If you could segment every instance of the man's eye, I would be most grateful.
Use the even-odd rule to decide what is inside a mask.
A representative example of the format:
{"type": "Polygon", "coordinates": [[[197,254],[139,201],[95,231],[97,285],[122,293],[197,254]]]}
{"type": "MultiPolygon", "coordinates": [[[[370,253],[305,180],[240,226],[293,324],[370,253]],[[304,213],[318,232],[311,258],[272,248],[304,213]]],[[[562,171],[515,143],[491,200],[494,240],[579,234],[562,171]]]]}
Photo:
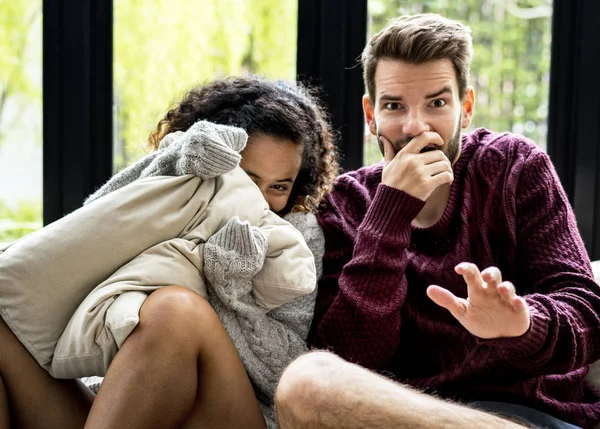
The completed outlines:
{"type": "Polygon", "coordinates": [[[401,108],[402,107],[400,103],[395,102],[385,103],[385,108],[388,110],[397,110],[401,108]]]}
{"type": "Polygon", "coordinates": [[[431,102],[431,106],[436,107],[442,107],[446,105],[447,104],[445,100],[441,99],[436,99],[431,102]]]}

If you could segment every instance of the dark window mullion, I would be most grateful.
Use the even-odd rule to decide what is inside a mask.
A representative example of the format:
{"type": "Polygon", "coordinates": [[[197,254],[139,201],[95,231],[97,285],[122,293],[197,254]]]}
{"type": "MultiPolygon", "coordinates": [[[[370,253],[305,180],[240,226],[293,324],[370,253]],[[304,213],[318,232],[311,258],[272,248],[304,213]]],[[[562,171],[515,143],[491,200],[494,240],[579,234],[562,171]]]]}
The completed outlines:
{"type": "Polygon", "coordinates": [[[600,74],[600,54],[597,49],[597,42],[600,38],[600,3],[595,0],[554,0],[552,49],[550,91],[548,151],[574,209],[580,231],[591,259],[600,259],[600,155],[600,128],[599,124],[600,112],[600,89],[597,84],[597,78],[600,74]]]}
{"type": "Polygon", "coordinates": [[[86,197],[111,176],[112,167],[112,1],[74,0],[44,0],[43,5],[43,95],[43,153],[44,223],[47,224],[78,208],[86,197]]]}
{"type": "Polygon", "coordinates": [[[362,167],[364,123],[361,104],[361,98],[364,92],[360,67],[356,62],[366,42],[367,16],[367,0],[301,0],[298,7],[298,42],[297,69],[298,79],[322,86],[324,101],[331,115],[334,129],[339,131],[339,145],[343,158],[342,163],[345,170],[362,167]]]}

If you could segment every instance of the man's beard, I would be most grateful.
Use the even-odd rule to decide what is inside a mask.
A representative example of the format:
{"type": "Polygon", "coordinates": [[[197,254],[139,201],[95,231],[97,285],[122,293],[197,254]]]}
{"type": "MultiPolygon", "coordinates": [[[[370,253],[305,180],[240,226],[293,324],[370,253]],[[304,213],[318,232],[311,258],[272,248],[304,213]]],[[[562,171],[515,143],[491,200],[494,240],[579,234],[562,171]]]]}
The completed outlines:
{"type": "MultiPolygon", "coordinates": [[[[447,143],[446,148],[442,150],[453,166],[458,158],[460,152],[461,138],[461,134],[462,112],[456,125],[454,134],[452,137],[447,143]]],[[[410,142],[415,136],[410,136],[392,143],[393,144],[395,155],[410,142]]],[[[375,124],[377,131],[377,140],[382,156],[384,153],[383,145],[379,139],[380,136],[377,124],[375,124]]]]}

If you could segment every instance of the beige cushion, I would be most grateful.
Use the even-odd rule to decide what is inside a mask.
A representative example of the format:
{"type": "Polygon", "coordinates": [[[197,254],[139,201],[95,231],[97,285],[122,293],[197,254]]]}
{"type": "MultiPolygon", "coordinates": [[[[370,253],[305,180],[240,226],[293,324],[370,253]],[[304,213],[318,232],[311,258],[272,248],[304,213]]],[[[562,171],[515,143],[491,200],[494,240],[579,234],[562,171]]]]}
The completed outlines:
{"type": "Polygon", "coordinates": [[[11,245],[0,254],[0,315],[38,362],[54,376],[62,378],[103,375],[118,348],[137,324],[139,309],[149,292],[165,285],[176,284],[184,286],[206,296],[201,257],[203,243],[235,215],[260,228],[269,239],[267,255],[263,268],[254,280],[254,293],[258,303],[269,310],[298,296],[312,291],[316,282],[314,260],[300,233],[289,224],[270,211],[259,190],[239,167],[224,175],[204,182],[196,176],[152,177],[134,182],[95,201],[11,245]]]}

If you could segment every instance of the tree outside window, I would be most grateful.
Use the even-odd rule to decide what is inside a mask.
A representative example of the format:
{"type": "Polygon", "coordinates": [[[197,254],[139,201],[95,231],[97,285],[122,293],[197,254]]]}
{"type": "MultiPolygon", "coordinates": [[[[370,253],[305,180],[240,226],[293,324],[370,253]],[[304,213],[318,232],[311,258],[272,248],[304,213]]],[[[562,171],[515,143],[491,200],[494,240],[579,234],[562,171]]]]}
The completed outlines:
{"type": "Polygon", "coordinates": [[[41,36],[42,24],[42,0],[0,0],[0,83],[0,243],[10,242],[42,226],[42,42],[41,36]]]}
{"type": "Polygon", "coordinates": [[[118,171],[144,155],[148,135],[173,102],[178,101],[191,86],[224,76],[256,73],[274,79],[294,80],[296,72],[297,0],[234,0],[178,1],[176,8],[170,0],[114,0],[114,115],[115,119],[114,170],[118,171]]]}

